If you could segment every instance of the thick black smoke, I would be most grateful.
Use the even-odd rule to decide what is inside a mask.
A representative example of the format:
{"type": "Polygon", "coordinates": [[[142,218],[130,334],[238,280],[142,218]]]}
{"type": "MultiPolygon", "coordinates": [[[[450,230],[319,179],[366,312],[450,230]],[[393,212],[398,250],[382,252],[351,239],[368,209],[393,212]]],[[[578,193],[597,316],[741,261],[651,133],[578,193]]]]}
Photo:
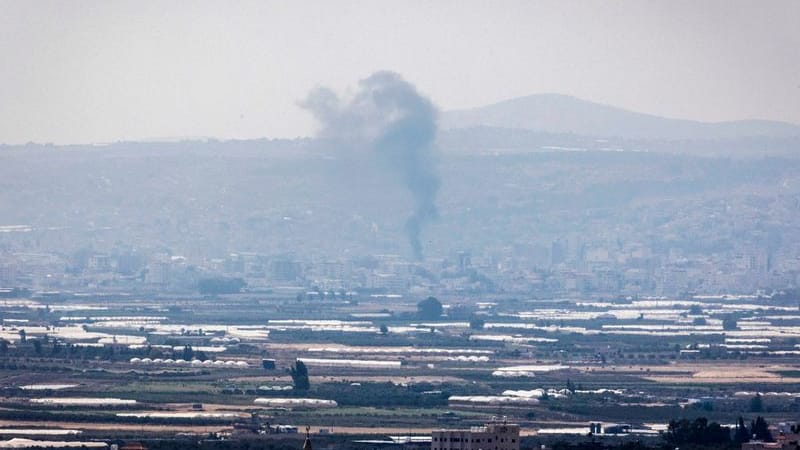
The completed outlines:
{"type": "Polygon", "coordinates": [[[440,183],[432,155],[432,145],[436,132],[436,109],[429,100],[421,96],[413,86],[396,73],[382,71],[378,72],[359,82],[359,87],[353,99],[342,100],[333,91],[323,88],[315,89],[301,105],[309,109],[323,126],[320,136],[335,141],[338,145],[366,158],[380,158],[387,162],[386,166],[399,175],[411,193],[414,201],[414,211],[406,223],[406,229],[415,258],[422,259],[421,229],[424,223],[438,217],[435,199],[440,183]]]}

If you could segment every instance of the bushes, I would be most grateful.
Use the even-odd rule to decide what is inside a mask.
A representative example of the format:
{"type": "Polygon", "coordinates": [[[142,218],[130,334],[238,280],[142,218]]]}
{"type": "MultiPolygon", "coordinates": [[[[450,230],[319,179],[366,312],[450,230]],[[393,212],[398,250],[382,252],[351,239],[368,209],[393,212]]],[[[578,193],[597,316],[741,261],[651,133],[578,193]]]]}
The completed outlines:
{"type": "Polygon", "coordinates": [[[423,390],[427,387],[418,385],[406,387],[396,385],[392,383],[366,383],[354,386],[347,383],[326,383],[314,390],[314,395],[322,398],[335,400],[340,406],[374,406],[389,407],[410,406],[423,408],[447,405],[447,399],[450,395],[446,392],[431,390],[423,390]]]}
{"type": "Polygon", "coordinates": [[[728,427],[722,427],[718,423],[714,422],[709,423],[706,418],[701,417],[691,421],[687,419],[675,420],[671,420],[667,432],[664,436],[665,440],[672,445],[680,445],[691,444],[709,446],[727,444],[731,441],[730,430],[728,427]]]}
{"type": "Polygon", "coordinates": [[[201,295],[212,295],[233,294],[238,293],[246,286],[246,282],[240,278],[229,278],[220,277],[216,278],[205,278],[198,281],[198,289],[201,295]]]}
{"type": "Polygon", "coordinates": [[[446,406],[451,392],[443,390],[441,386],[435,386],[423,383],[409,386],[401,386],[390,383],[364,383],[353,385],[344,381],[343,383],[330,383],[316,384],[307,391],[258,391],[259,395],[268,397],[303,396],[334,400],[341,406],[367,406],[390,407],[418,407],[422,408],[431,407],[446,406]]]}

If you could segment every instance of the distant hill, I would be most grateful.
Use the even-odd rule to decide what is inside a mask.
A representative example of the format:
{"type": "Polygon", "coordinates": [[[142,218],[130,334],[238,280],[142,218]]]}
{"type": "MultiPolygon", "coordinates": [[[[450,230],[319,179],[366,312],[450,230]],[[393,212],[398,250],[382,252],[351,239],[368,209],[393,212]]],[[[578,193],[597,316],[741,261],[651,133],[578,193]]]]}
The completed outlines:
{"type": "Polygon", "coordinates": [[[667,118],[629,111],[624,109],[583,100],[570,96],[555,94],[539,94],[507,100],[479,108],[443,112],[440,125],[447,130],[482,127],[517,129],[551,133],[631,139],[683,140],[725,140],[758,137],[779,138],[800,137],[800,126],[789,123],[763,120],[747,120],[711,123],[667,118]]]}

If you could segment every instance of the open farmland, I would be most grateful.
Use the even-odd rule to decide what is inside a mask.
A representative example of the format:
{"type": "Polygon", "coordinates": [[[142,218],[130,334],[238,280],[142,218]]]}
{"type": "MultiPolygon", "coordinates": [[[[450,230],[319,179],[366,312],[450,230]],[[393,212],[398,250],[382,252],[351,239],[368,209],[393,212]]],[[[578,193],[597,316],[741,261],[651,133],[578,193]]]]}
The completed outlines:
{"type": "Polygon", "coordinates": [[[298,303],[294,297],[241,295],[211,298],[147,299],[90,297],[49,299],[35,297],[0,302],[3,317],[2,336],[8,343],[0,361],[3,397],[0,401],[0,426],[7,428],[47,428],[51,434],[74,429],[80,438],[110,436],[175,436],[179,434],[246,433],[287,424],[345,434],[424,434],[437,427],[478,425],[500,414],[522,424],[525,434],[570,434],[592,421],[632,423],[641,435],[655,434],[670,418],[706,416],[727,424],[748,413],[751,399],[760,392],[768,418],[780,422],[800,412],[800,320],[795,306],[767,297],[726,297],[681,299],[551,300],[468,302],[458,298],[443,299],[445,314],[437,319],[417,317],[415,298],[353,298],[335,302],[309,302],[307,310],[286,312],[286,306],[298,303]],[[302,360],[309,371],[309,389],[296,390],[288,369],[302,360]],[[247,306],[259,313],[212,321],[212,311],[235,310],[247,306]],[[353,302],[383,312],[372,318],[353,315],[353,302]],[[274,368],[264,366],[263,360],[274,361],[274,368]]]}

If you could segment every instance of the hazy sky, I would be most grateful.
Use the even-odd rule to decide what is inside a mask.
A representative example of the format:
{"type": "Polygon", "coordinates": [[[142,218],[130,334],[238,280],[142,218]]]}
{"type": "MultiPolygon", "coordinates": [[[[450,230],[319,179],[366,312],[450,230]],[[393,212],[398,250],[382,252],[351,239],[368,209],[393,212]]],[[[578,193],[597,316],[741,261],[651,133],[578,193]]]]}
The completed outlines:
{"type": "Polygon", "coordinates": [[[747,118],[766,118],[800,123],[800,1],[521,1],[265,1],[207,2],[185,1],[0,1],[0,143],[18,143],[27,141],[69,143],[184,136],[213,136],[223,138],[290,137],[312,134],[314,125],[310,114],[296,105],[312,88],[321,84],[344,90],[377,69],[398,71],[443,109],[471,107],[533,93],[556,92],[660,115],[711,121],[747,118]]]}

